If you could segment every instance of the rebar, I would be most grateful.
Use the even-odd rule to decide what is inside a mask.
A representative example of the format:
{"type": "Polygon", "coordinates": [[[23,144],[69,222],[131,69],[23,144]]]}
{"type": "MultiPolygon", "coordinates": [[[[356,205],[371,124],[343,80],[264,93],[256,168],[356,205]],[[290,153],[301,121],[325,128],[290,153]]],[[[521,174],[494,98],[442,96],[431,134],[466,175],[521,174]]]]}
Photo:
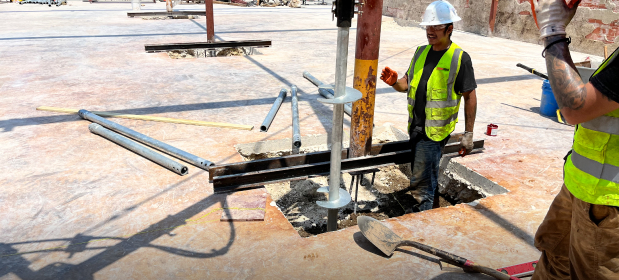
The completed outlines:
{"type": "MultiPolygon", "coordinates": [[[[325,84],[324,83],[316,78],[307,71],[304,71],[303,76],[309,81],[313,84],[318,87],[319,87],[325,84]]],[[[329,99],[333,99],[334,98],[334,94],[333,90],[321,88],[318,88],[318,90],[319,94],[325,98],[329,99]]],[[[350,103],[346,103],[344,107],[344,112],[349,116],[353,115],[352,114],[352,106],[350,103]]]]}
{"type": "Polygon", "coordinates": [[[293,145],[298,148],[300,148],[302,143],[301,144],[301,139],[299,123],[298,104],[297,89],[296,85],[292,85],[291,88],[292,119],[293,135],[293,145]]]}
{"type": "Polygon", "coordinates": [[[261,133],[262,132],[267,132],[272,122],[283,102],[287,94],[288,90],[284,88],[282,88],[279,94],[267,115],[264,120],[260,128],[261,133]]]}
{"type": "Polygon", "coordinates": [[[93,133],[101,136],[125,148],[150,160],[180,175],[185,175],[189,172],[187,167],[168,158],[123,136],[105,128],[97,123],[91,123],[89,126],[89,130],[93,133]]]}
{"type": "Polygon", "coordinates": [[[212,162],[179,149],[133,130],[121,125],[96,115],[93,113],[83,109],[77,112],[82,118],[101,125],[106,128],[119,133],[141,143],[149,146],[170,155],[182,160],[195,166],[208,171],[210,166],[215,165],[212,162]]]}

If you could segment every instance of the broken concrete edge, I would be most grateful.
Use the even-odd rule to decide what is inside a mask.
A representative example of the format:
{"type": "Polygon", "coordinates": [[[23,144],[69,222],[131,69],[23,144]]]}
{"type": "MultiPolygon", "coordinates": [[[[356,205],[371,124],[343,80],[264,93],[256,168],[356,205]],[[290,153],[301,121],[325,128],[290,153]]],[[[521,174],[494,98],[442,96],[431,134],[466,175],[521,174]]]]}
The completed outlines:
{"type": "Polygon", "coordinates": [[[497,183],[488,179],[482,175],[471,169],[463,165],[452,158],[443,157],[441,160],[439,169],[442,170],[441,174],[456,174],[464,180],[469,183],[467,187],[468,187],[482,194],[486,197],[509,192],[508,190],[501,186],[497,183]]]}

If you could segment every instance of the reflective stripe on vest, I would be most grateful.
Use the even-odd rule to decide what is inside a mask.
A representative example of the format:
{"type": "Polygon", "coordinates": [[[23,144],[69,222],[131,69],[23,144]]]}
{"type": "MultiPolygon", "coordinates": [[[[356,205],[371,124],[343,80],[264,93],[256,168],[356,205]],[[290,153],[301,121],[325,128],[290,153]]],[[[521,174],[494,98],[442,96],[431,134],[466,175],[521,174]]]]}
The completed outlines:
{"type": "MultiPolygon", "coordinates": [[[[423,51],[422,47],[418,47],[412,60],[411,64],[407,73],[411,73],[411,71],[414,71],[415,63],[419,58],[421,55],[423,51]]],[[[411,98],[409,93],[408,95],[407,93],[407,97],[409,108],[409,110],[411,110],[410,108],[414,108],[415,103],[415,99],[411,98]]],[[[410,90],[410,86],[412,79],[413,75],[412,74],[408,74],[408,81],[407,85],[409,86],[409,92],[410,90]]],[[[409,114],[408,122],[409,124],[409,131],[410,129],[410,125],[412,122],[412,110],[409,114]]]]}
{"type": "Polygon", "coordinates": [[[607,164],[602,164],[596,161],[581,155],[574,151],[572,151],[571,160],[575,167],[576,167],[582,171],[597,178],[602,179],[616,183],[619,183],[619,167],[613,165],[607,164]]]}
{"type": "MultiPolygon", "coordinates": [[[[578,125],[576,130],[571,154],[564,167],[564,182],[569,191],[577,198],[588,203],[606,205],[619,206],[619,160],[619,147],[616,146],[619,141],[619,109],[578,125]]],[[[619,47],[595,72],[592,78],[618,57],[619,47]]]]}
{"type": "MultiPolygon", "coordinates": [[[[462,53],[462,49],[453,42],[451,46],[440,59],[427,82],[426,103],[425,110],[426,118],[425,125],[426,135],[431,139],[435,141],[441,141],[453,131],[458,117],[459,104],[461,96],[454,91],[455,82],[460,66],[462,53]],[[445,70],[449,71],[447,77],[442,76],[445,70]]],[[[416,91],[419,85],[420,79],[424,69],[425,60],[432,45],[426,46],[418,47],[409,67],[408,73],[408,106],[409,116],[408,120],[409,126],[413,123],[415,99],[416,91]]]]}

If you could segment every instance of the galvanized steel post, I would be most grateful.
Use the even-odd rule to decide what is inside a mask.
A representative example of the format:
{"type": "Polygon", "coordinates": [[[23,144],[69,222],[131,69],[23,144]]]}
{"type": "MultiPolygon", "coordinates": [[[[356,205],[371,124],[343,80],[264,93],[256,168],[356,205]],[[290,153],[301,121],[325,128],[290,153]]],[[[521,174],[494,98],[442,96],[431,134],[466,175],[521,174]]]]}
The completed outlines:
{"type": "Polygon", "coordinates": [[[83,109],[78,111],[78,114],[84,119],[94,122],[111,130],[122,134],[134,140],[149,146],[187,162],[193,164],[193,165],[208,171],[210,166],[214,165],[212,162],[179,149],[133,130],[121,125],[96,115],[93,113],[83,109]]]}
{"type": "Polygon", "coordinates": [[[127,149],[148,159],[180,175],[185,175],[189,172],[187,167],[153,151],[146,147],[138,144],[125,137],[111,131],[96,123],[91,123],[88,128],[92,133],[97,134],[127,149]]]}
{"type": "Polygon", "coordinates": [[[267,132],[282,103],[286,97],[288,90],[284,88],[282,88],[279,94],[267,115],[260,128],[261,133],[262,132],[267,132]]]}
{"type": "Polygon", "coordinates": [[[360,12],[357,22],[357,31],[354,76],[353,87],[362,92],[363,98],[353,103],[352,110],[351,123],[350,156],[355,157],[364,156],[369,154],[371,148],[374,116],[375,98],[381,27],[383,0],[364,0],[363,6],[359,8],[360,12]]]}
{"type": "Polygon", "coordinates": [[[292,85],[291,88],[291,101],[292,117],[293,139],[293,144],[296,148],[300,148],[302,143],[301,144],[301,139],[299,123],[298,104],[297,89],[296,85],[292,85]]]}

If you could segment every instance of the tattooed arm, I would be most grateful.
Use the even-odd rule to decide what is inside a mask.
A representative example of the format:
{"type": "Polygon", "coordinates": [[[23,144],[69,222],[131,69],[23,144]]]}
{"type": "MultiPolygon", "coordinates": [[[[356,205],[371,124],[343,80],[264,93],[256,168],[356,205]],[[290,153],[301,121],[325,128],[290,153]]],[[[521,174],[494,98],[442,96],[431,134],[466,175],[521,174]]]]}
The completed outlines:
{"type": "MultiPolygon", "coordinates": [[[[573,62],[566,42],[560,42],[551,46],[546,53],[546,61],[550,83],[555,97],[563,115],[568,123],[573,124],[577,124],[591,120],[614,110],[619,109],[619,103],[614,102],[604,95],[589,83],[584,83],[580,77],[573,62]]],[[[556,35],[544,38],[545,45],[566,37],[563,35],[556,35]]]]}
{"type": "Polygon", "coordinates": [[[465,121],[465,131],[472,132],[473,132],[474,125],[476,116],[477,103],[476,96],[476,92],[477,91],[473,90],[472,91],[466,92],[462,94],[464,98],[465,121]]]}

